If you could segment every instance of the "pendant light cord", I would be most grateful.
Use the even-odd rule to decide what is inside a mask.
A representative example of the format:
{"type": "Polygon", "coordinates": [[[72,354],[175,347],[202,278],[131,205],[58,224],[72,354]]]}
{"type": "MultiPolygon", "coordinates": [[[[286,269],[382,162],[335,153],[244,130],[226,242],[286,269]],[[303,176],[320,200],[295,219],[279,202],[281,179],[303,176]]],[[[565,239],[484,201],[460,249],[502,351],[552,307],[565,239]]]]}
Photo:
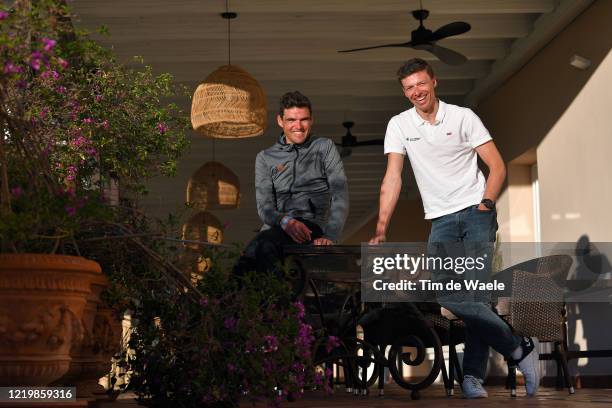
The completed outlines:
{"type": "MultiPolygon", "coordinates": [[[[230,30],[231,22],[231,18],[227,18],[228,26],[227,28],[228,32],[228,65],[231,65],[231,28],[230,30]]],[[[226,13],[230,14],[229,13],[229,0],[226,0],[226,13]]]]}

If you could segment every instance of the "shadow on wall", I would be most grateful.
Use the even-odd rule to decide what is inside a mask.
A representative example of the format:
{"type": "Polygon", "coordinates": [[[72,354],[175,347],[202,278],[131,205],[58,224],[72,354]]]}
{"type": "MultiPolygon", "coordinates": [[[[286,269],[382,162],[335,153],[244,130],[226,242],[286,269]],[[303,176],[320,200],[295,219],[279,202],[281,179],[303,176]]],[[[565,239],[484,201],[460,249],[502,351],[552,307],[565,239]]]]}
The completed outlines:
{"type": "MultiPolygon", "coordinates": [[[[567,304],[568,324],[568,350],[574,350],[587,351],[612,349],[612,344],[607,336],[602,336],[602,331],[609,327],[612,320],[612,305],[609,301],[605,302],[601,299],[592,298],[590,302],[571,302],[567,304]]],[[[612,274],[612,266],[609,259],[605,253],[607,248],[600,251],[595,244],[591,243],[587,235],[584,235],[577,241],[575,251],[576,266],[571,277],[566,281],[569,294],[578,294],[591,288],[597,280],[610,279],[607,275],[612,274]]],[[[570,361],[570,372],[582,378],[582,386],[596,385],[586,383],[588,375],[609,374],[609,369],[611,358],[602,357],[596,359],[580,360],[576,359],[570,361]]]]}
{"type": "Polygon", "coordinates": [[[609,20],[612,13],[612,1],[600,0],[595,2],[579,16],[563,31],[493,94],[481,102],[476,110],[494,137],[506,161],[513,159],[529,148],[539,144],[566,110],[585,85],[609,52],[612,45],[612,25],[609,20]],[[569,65],[570,60],[575,54],[591,60],[592,65],[584,71],[569,65]]]}

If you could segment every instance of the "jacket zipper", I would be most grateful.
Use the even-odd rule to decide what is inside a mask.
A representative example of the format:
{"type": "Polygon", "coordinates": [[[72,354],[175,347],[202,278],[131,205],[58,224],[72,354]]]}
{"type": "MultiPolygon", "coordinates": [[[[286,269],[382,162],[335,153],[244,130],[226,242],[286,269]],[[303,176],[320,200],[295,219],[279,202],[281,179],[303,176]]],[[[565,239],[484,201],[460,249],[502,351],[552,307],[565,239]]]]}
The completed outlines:
{"type": "Polygon", "coordinates": [[[292,173],[293,175],[291,183],[289,187],[289,198],[283,202],[283,212],[287,211],[286,210],[286,205],[288,200],[291,199],[293,192],[293,187],[295,182],[296,174],[296,170],[297,160],[299,156],[299,152],[295,144],[291,145],[295,151],[296,155],[294,160],[293,165],[292,173]]]}

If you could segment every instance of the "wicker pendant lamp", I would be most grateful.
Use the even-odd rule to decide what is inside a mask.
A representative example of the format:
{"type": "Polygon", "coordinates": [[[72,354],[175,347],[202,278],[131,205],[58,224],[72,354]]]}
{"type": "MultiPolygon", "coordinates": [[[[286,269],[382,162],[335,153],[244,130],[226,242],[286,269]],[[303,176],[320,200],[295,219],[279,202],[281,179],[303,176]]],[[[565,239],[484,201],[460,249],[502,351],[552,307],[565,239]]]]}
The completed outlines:
{"type": "Polygon", "coordinates": [[[221,210],[238,208],[240,199],[240,185],[238,177],[227,167],[213,159],[213,161],[205,163],[195,172],[188,182],[186,200],[193,208],[200,210],[221,210]]]}
{"type": "Polygon", "coordinates": [[[190,218],[183,226],[182,232],[184,240],[206,242],[214,244],[221,244],[223,240],[223,228],[221,223],[213,214],[206,212],[199,212],[190,218]]]}
{"type": "Polygon", "coordinates": [[[266,97],[259,83],[243,69],[231,63],[230,20],[238,17],[236,13],[228,11],[229,7],[226,0],[226,12],[221,16],[228,21],[228,64],[220,67],[207,76],[203,83],[198,86],[193,96],[191,114],[191,121],[194,130],[204,136],[216,138],[243,138],[259,136],[264,133],[267,123],[266,97]]]}

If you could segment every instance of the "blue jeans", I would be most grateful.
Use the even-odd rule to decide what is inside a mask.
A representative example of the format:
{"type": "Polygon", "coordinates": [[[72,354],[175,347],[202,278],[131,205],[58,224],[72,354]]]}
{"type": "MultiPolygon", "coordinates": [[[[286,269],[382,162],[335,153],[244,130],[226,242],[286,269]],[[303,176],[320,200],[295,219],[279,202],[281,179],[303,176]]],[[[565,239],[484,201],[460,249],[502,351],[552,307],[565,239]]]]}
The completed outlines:
{"type": "MultiPolygon", "coordinates": [[[[465,347],[463,363],[464,374],[484,379],[488,362],[489,346],[507,358],[520,344],[521,338],[513,333],[510,327],[492,310],[486,294],[472,291],[473,292],[438,296],[438,300],[441,305],[463,320],[465,324],[465,347]]],[[[432,220],[432,229],[429,239],[430,257],[432,252],[443,252],[450,257],[475,257],[487,254],[484,258],[488,260],[485,273],[473,272],[471,276],[467,271],[459,275],[455,273],[448,274],[433,272],[434,280],[444,281],[452,276],[473,279],[486,280],[489,274],[497,228],[496,211],[481,211],[474,205],[462,210],[432,220]]]]}

